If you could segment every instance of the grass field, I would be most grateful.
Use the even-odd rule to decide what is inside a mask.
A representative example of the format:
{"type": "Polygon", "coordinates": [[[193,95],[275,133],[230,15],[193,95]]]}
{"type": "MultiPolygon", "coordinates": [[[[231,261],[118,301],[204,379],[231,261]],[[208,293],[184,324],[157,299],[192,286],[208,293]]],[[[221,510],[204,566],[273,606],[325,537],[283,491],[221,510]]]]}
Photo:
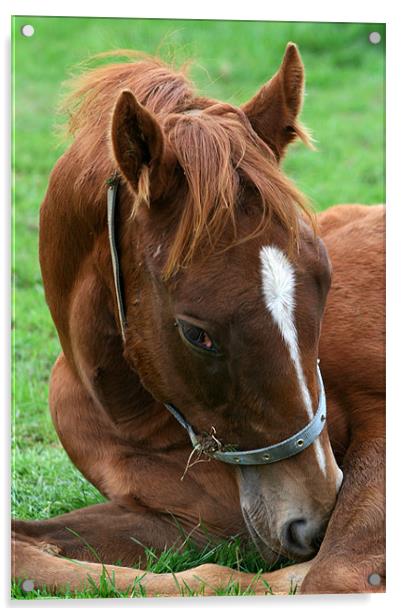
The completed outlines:
{"type": "MultiPolygon", "coordinates": [[[[55,135],[56,109],[62,82],[70,75],[71,67],[95,53],[118,48],[141,49],[180,62],[192,58],[194,62],[191,73],[201,92],[237,104],[246,101],[277,69],[287,42],[291,40],[298,44],[306,67],[307,93],[302,120],[313,132],[318,150],[314,153],[300,145],[292,147],[285,164],[286,171],[310,198],[318,211],[340,202],[378,203],[384,201],[384,120],[385,32],[381,25],[143,20],[65,18],[27,18],[17,17],[13,26],[14,96],[14,240],[13,244],[14,290],[13,330],[14,367],[12,515],[22,518],[43,518],[102,501],[102,497],[72,465],[58,442],[47,410],[47,384],[50,370],[59,350],[59,343],[45,303],[37,255],[39,206],[44,195],[50,170],[63,149],[55,135]],[[20,27],[29,22],[36,28],[32,39],[21,36],[20,27]],[[378,45],[369,44],[368,35],[373,29],[382,33],[382,42],[378,45]]],[[[255,554],[240,556],[235,541],[198,555],[191,546],[186,557],[169,554],[151,564],[166,572],[209,561],[240,566],[258,572],[264,565],[255,554]]],[[[81,596],[116,596],[106,582],[97,589],[92,588],[81,596]]],[[[49,596],[46,591],[24,594],[17,585],[12,591],[15,598],[49,596]]],[[[225,589],[231,595],[237,589],[225,589]]]]}

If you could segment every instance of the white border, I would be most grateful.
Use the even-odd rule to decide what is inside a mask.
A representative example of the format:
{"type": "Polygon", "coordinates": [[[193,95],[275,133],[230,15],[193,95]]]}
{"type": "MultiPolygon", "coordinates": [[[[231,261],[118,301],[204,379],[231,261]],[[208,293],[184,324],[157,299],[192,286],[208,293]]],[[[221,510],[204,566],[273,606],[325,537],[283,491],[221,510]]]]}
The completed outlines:
{"type": "MultiPolygon", "coordinates": [[[[402,427],[402,416],[397,391],[399,372],[401,341],[401,229],[400,167],[402,140],[400,114],[402,107],[400,68],[402,30],[401,3],[396,0],[353,2],[349,0],[339,0],[335,3],[308,0],[264,3],[259,0],[249,0],[245,2],[204,0],[200,2],[184,2],[155,0],[151,3],[115,0],[111,3],[92,3],[88,0],[22,1],[5,1],[0,6],[4,75],[9,75],[10,43],[10,15],[50,15],[116,17],[148,17],[222,19],[252,19],[286,21],[387,22],[387,190],[388,212],[387,237],[387,358],[388,395],[387,416],[387,539],[388,586],[387,595],[279,598],[213,598],[207,599],[123,601],[108,600],[32,602],[11,604],[7,599],[9,584],[9,569],[7,552],[3,549],[1,598],[5,607],[19,612],[27,609],[70,608],[92,612],[99,609],[133,609],[146,612],[157,610],[167,614],[173,614],[182,609],[190,609],[195,613],[208,609],[230,609],[231,613],[239,614],[247,608],[258,614],[280,609],[281,615],[299,613],[311,615],[324,612],[329,616],[346,607],[369,616],[384,608],[388,610],[400,604],[399,590],[401,586],[400,525],[398,521],[402,500],[398,481],[401,465],[400,458],[402,427]]],[[[9,159],[10,107],[8,88],[2,88],[3,112],[1,118],[1,184],[3,191],[0,225],[2,236],[0,243],[0,266],[2,289],[0,341],[9,341],[9,264],[10,221],[9,208],[9,159]]],[[[9,422],[6,417],[9,404],[9,354],[7,347],[0,357],[1,392],[3,397],[2,413],[3,423],[1,432],[4,452],[9,451],[9,422]]],[[[2,507],[3,546],[8,544],[8,508],[2,507]]],[[[9,482],[6,462],[2,474],[4,502],[8,501],[9,482]]]]}
{"type": "Polygon", "coordinates": [[[10,3],[14,15],[44,15],[114,17],[148,17],[194,19],[215,19],[293,21],[302,21],[373,22],[382,22],[399,11],[391,0],[385,0],[378,2],[367,0],[363,4],[346,0],[337,0],[336,7],[327,6],[324,2],[305,0],[301,2],[294,0],[288,0],[285,8],[284,3],[277,2],[264,5],[258,0],[249,0],[245,2],[204,0],[200,2],[193,2],[173,0],[166,2],[156,0],[152,3],[140,2],[131,2],[127,0],[115,0],[111,3],[97,3],[95,7],[90,1],[70,0],[72,1],[60,0],[56,4],[51,0],[16,0],[10,3]]]}

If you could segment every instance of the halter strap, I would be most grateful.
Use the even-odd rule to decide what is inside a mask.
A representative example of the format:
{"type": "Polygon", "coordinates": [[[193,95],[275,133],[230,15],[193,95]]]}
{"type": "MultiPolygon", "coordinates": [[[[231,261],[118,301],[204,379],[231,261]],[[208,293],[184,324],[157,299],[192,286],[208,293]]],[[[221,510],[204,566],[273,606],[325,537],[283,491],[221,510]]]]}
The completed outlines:
{"type": "MultiPolygon", "coordinates": [[[[296,455],[307,448],[316,440],[323,430],[326,419],[326,400],[324,387],[319,367],[317,363],[317,375],[319,386],[319,401],[317,410],[312,420],[301,430],[287,439],[273,445],[258,449],[243,451],[223,451],[217,448],[214,450],[208,449],[208,455],[218,460],[229,464],[240,465],[255,465],[270,464],[296,455]]],[[[107,207],[108,233],[113,272],[115,292],[120,326],[122,337],[125,343],[126,318],[123,299],[119,259],[116,241],[115,222],[115,214],[117,202],[119,180],[116,173],[108,180],[107,207]]],[[[197,434],[181,413],[173,404],[165,403],[164,406],[187,432],[194,448],[202,450],[201,438],[197,434]]]]}
{"type": "Polygon", "coordinates": [[[126,339],[125,335],[126,321],[122,292],[121,278],[118,253],[116,241],[115,224],[115,213],[117,200],[119,180],[116,172],[107,182],[109,186],[107,193],[107,212],[108,230],[109,244],[112,263],[115,291],[121,332],[124,343],[126,339]]]}
{"type": "MultiPolygon", "coordinates": [[[[273,445],[258,449],[242,451],[222,451],[218,449],[215,451],[208,450],[208,455],[216,459],[229,464],[242,465],[254,465],[271,464],[296,455],[311,445],[318,437],[321,433],[324,427],[326,419],[326,400],[324,387],[318,364],[317,365],[317,375],[319,386],[319,400],[317,410],[312,420],[303,428],[298,432],[286,439],[273,445]]],[[[193,429],[176,407],[171,404],[165,404],[166,408],[187,431],[193,446],[196,449],[202,449],[202,444],[193,429]]]]}

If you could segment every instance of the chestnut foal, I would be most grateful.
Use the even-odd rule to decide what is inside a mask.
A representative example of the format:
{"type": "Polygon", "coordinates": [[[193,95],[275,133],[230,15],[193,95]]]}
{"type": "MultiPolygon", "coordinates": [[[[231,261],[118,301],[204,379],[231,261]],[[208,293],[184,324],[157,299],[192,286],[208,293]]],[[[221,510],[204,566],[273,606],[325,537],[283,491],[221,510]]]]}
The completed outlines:
{"type": "Polygon", "coordinates": [[[76,139],[54,167],[41,211],[40,257],[46,296],[63,348],[50,377],[50,408],[57,433],[72,462],[110,501],[48,520],[15,522],[14,577],[33,579],[37,587],[81,589],[102,573],[102,563],[122,562],[122,566],[106,566],[118,589],[127,589],[143,571],[128,568],[142,557],[144,544],[158,551],[181,544],[183,530],[201,545],[207,540],[203,527],[217,540],[237,534],[252,537],[269,566],[286,556],[298,564],[259,577],[208,564],[176,575],[147,574],[141,581],[148,594],[177,595],[177,581],[210,595],[231,579],[265,593],[267,581],[275,593],[288,593],[291,583],[307,593],[384,591],[384,303],[383,208],[341,205],[319,216],[320,241],[298,191],[284,176],[279,165],[288,144],[297,137],[309,140],[298,120],[304,88],[303,66],[296,46],[289,43],[279,72],[241,109],[195,95],[185,76],[152,59],[97,68],[80,78],[72,103],[71,130],[76,139]],[[329,415],[317,364],[320,355],[329,415]],[[369,584],[371,573],[379,574],[379,585],[369,584]],[[327,249],[333,264],[333,285],[326,304],[332,274],[327,249]]]}

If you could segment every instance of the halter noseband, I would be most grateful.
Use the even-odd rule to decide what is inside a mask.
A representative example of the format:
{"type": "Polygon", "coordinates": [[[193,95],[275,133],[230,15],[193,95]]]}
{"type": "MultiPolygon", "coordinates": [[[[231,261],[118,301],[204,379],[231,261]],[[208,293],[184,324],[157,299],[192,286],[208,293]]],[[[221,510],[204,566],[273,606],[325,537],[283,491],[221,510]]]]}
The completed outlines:
{"type": "MultiPolygon", "coordinates": [[[[324,427],[326,419],[326,400],[324,387],[319,367],[317,362],[317,375],[319,386],[319,400],[316,412],[311,421],[302,429],[288,438],[278,443],[263,448],[244,451],[223,451],[217,446],[215,451],[212,447],[208,449],[208,456],[223,462],[236,465],[254,465],[271,464],[291,457],[299,453],[311,445],[320,435],[324,427]]],[[[120,325],[123,342],[126,338],[125,334],[126,320],[122,292],[118,252],[116,243],[115,224],[115,213],[119,180],[116,173],[108,182],[107,207],[108,232],[113,271],[115,291],[120,325]]],[[[163,405],[187,432],[195,450],[202,450],[202,437],[198,437],[192,427],[177,408],[168,402],[163,405]]]]}
{"type": "MultiPolygon", "coordinates": [[[[208,455],[218,460],[229,464],[242,465],[254,465],[271,464],[291,457],[299,453],[311,445],[321,433],[324,427],[326,418],[326,400],[323,382],[318,365],[317,366],[317,376],[320,388],[319,399],[317,410],[312,420],[303,428],[298,432],[286,439],[278,443],[263,448],[244,451],[233,451],[209,450],[208,455]]],[[[202,449],[202,445],[192,427],[185,419],[178,409],[171,404],[164,404],[169,411],[188,433],[192,444],[195,449],[202,449]]]]}

